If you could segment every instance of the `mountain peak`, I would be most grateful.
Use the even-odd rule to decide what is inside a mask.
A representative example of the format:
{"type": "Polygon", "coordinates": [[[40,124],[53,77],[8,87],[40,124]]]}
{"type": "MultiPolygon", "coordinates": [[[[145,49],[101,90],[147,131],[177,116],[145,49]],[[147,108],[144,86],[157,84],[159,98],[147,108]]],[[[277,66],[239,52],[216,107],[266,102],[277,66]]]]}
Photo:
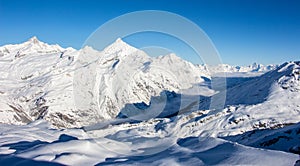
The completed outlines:
{"type": "Polygon", "coordinates": [[[118,38],[109,46],[107,47],[109,47],[113,45],[119,47],[132,47],[132,46],[122,40],[122,38],[118,38]]]}
{"type": "Polygon", "coordinates": [[[28,41],[29,42],[36,44],[40,42],[36,36],[31,37],[28,41]]]}
{"type": "Polygon", "coordinates": [[[24,53],[29,53],[38,51],[39,52],[60,52],[64,49],[63,48],[56,44],[57,45],[51,45],[47,43],[45,43],[41,41],[35,36],[33,36],[25,42],[18,45],[18,50],[20,50],[24,53]]]}
{"type": "Polygon", "coordinates": [[[124,42],[121,38],[117,38],[115,42],[115,43],[118,42],[116,43],[124,42]]]}
{"type": "Polygon", "coordinates": [[[131,53],[136,52],[138,49],[130,45],[125,42],[120,38],[117,38],[114,42],[104,49],[104,52],[109,54],[113,54],[118,53],[118,52],[122,54],[127,55],[131,53]]]}

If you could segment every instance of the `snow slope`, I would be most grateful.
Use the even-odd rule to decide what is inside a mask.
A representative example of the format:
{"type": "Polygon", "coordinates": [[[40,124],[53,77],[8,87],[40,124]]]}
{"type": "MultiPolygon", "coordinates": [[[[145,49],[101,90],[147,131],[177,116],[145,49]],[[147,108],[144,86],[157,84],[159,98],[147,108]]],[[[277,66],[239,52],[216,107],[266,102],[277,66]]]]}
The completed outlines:
{"type": "Polygon", "coordinates": [[[298,122],[297,124],[288,126],[283,128],[273,129],[255,130],[247,132],[242,134],[226,137],[224,137],[224,139],[240,143],[244,145],[260,148],[266,148],[276,150],[280,150],[288,152],[292,152],[298,154],[300,154],[300,147],[299,145],[300,139],[299,135],[300,131],[300,125],[298,122]]]}
{"type": "MultiPolygon", "coordinates": [[[[208,130],[209,135],[225,136],[232,135],[241,134],[247,131],[251,131],[255,129],[264,129],[277,128],[300,122],[300,106],[298,101],[300,100],[299,87],[299,70],[300,66],[299,62],[290,62],[283,64],[276,69],[257,77],[252,78],[228,88],[226,91],[227,95],[226,96],[225,108],[222,110],[217,110],[208,118],[211,126],[214,130],[208,130]]],[[[206,98],[200,105],[200,109],[206,109],[210,98],[206,98]]],[[[214,110],[208,110],[211,112],[214,110]]]]}
{"type": "Polygon", "coordinates": [[[104,165],[129,165],[136,164],[163,165],[167,164],[176,165],[246,165],[272,165],[276,162],[276,165],[291,165],[297,160],[298,156],[294,154],[276,151],[257,149],[248,147],[216,138],[208,137],[189,137],[181,138],[171,137],[170,139],[174,141],[171,145],[168,139],[153,135],[141,135],[146,131],[140,131],[144,128],[155,128],[155,123],[151,124],[141,124],[137,127],[131,126],[133,128],[116,132],[113,127],[106,130],[114,131],[114,134],[105,137],[98,136],[93,139],[86,133],[80,129],[50,130],[44,121],[37,121],[25,126],[19,126],[1,125],[0,152],[0,163],[3,165],[36,164],[40,165],[53,164],[57,163],[67,165],[93,165],[97,164],[104,165]],[[145,154],[149,151],[153,153],[145,154]]]}

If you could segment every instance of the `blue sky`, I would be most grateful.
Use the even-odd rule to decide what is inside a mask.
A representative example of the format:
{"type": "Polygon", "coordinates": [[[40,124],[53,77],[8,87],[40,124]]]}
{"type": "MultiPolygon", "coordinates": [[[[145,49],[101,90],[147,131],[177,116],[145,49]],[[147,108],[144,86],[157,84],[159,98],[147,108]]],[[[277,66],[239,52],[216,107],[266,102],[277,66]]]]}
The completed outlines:
{"type": "MultiPolygon", "coordinates": [[[[256,62],[265,64],[278,63],[299,59],[300,55],[300,1],[294,0],[242,0],[221,0],[217,1],[185,0],[109,0],[105,1],[97,0],[91,1],[83,0],[0,0],[0,45],[12,43],[20,43],[25,41],[32,36],[38,36],[39,39],[48,43],[57,43],[64,47],[70,46],[79,49],[90,34],[104,23],[120,15],[130,12],[141,10],[163,10],[175,13],[187,18],[195,23],[205,31],[217,48],[224,63],[239,65],[244,65],[256,62]]],[[[143,47],[149,45],[158,45],[165,43],[165,47],[179,54],[184,58],[190,55],[185,55],[185,46],[181,47],[173,41],[168,43],[168,38],[154,34],[152,37],[148,34],[142,35],[140,34],[135,37],[130,37],[123,39],[127,42],[137,47],[143,47]]]]}

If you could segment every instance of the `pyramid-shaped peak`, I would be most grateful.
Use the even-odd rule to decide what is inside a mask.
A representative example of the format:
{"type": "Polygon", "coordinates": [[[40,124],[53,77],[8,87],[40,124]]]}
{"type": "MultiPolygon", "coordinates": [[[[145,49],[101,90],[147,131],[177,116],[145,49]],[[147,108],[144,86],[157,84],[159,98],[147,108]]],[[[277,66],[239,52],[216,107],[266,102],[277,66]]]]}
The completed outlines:
{"type": "Polygon", "coordinates": [[[32,36],[34,37],[31,37],[28,41],[33,43],[36,44],[40,42],[36,36],[32,36]]]}
{"type": "Polygon", "coordinates": [[[104,52],[107,53],[111,54],[119,52],[123,52],[120,54],[129,54],[138,50],[138,49],[130,45],[125,42],[120,38],[117,38],[113,43],[104,49],[104,52]]]}
{"type": "Polygon", "coordinates": [[[115,42],[124,42],[121,38],[117,38],[115,42]]]}
{"type": "Polygon", "coordinates": [[[124,42],[122,38],[118,38],[110,45],[121,46],[121,47],[124,46],[122,47],[126,46],[130,47],[128,46],[133,47],[131,46],[127,43],[125,41],[124,42]]]}
{"type": "Polygon", "coordinates": [[[118,38],[109,46],[120,47],[133,47],[127,43],[126,42],[121,39],[123,38],[118,38]]]}

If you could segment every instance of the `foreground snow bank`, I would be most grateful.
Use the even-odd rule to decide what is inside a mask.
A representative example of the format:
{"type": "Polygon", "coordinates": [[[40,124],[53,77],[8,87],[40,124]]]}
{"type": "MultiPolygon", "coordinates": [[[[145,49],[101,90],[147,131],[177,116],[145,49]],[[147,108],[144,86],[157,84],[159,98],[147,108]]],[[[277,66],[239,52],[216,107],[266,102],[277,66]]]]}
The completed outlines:
{"type": "Polygon", "coordinates": [[[25,126],[18,126],[1,124],[0,133],[1,131],[0,146],[0,165],[22,164],[55,165],[55,163],[61,164],[72,165],[119,164],[117,165],[139,164],[146,163],[144,164],[158,165],[162,164],[181,165],[242,165],[246,164],[251,165],[293,165],[299,156],[294,154],[277,151],[266,150],[249,147],[216,138],[206,137],[196,137],[174,138],[175,142],[170,146],[167,137],[151,135],[147,137],[134,132],[140,130],[147,128],[151,129],[151,124],[136,124],[138,127],[133,130],[126,129],[115,132],[116,128],[112,127],[105,130],[112,130],[113,134],[97,131],[103,135],[91,138],[96,135],[84,132],[82,129],[76,129],[56,130],[50,129],[45,121],[38,121],[25,126]],[[153,153],[145,153],[150,150],[153,153]],[[162,148],[165,144],[166,148],[162,148]]]}

